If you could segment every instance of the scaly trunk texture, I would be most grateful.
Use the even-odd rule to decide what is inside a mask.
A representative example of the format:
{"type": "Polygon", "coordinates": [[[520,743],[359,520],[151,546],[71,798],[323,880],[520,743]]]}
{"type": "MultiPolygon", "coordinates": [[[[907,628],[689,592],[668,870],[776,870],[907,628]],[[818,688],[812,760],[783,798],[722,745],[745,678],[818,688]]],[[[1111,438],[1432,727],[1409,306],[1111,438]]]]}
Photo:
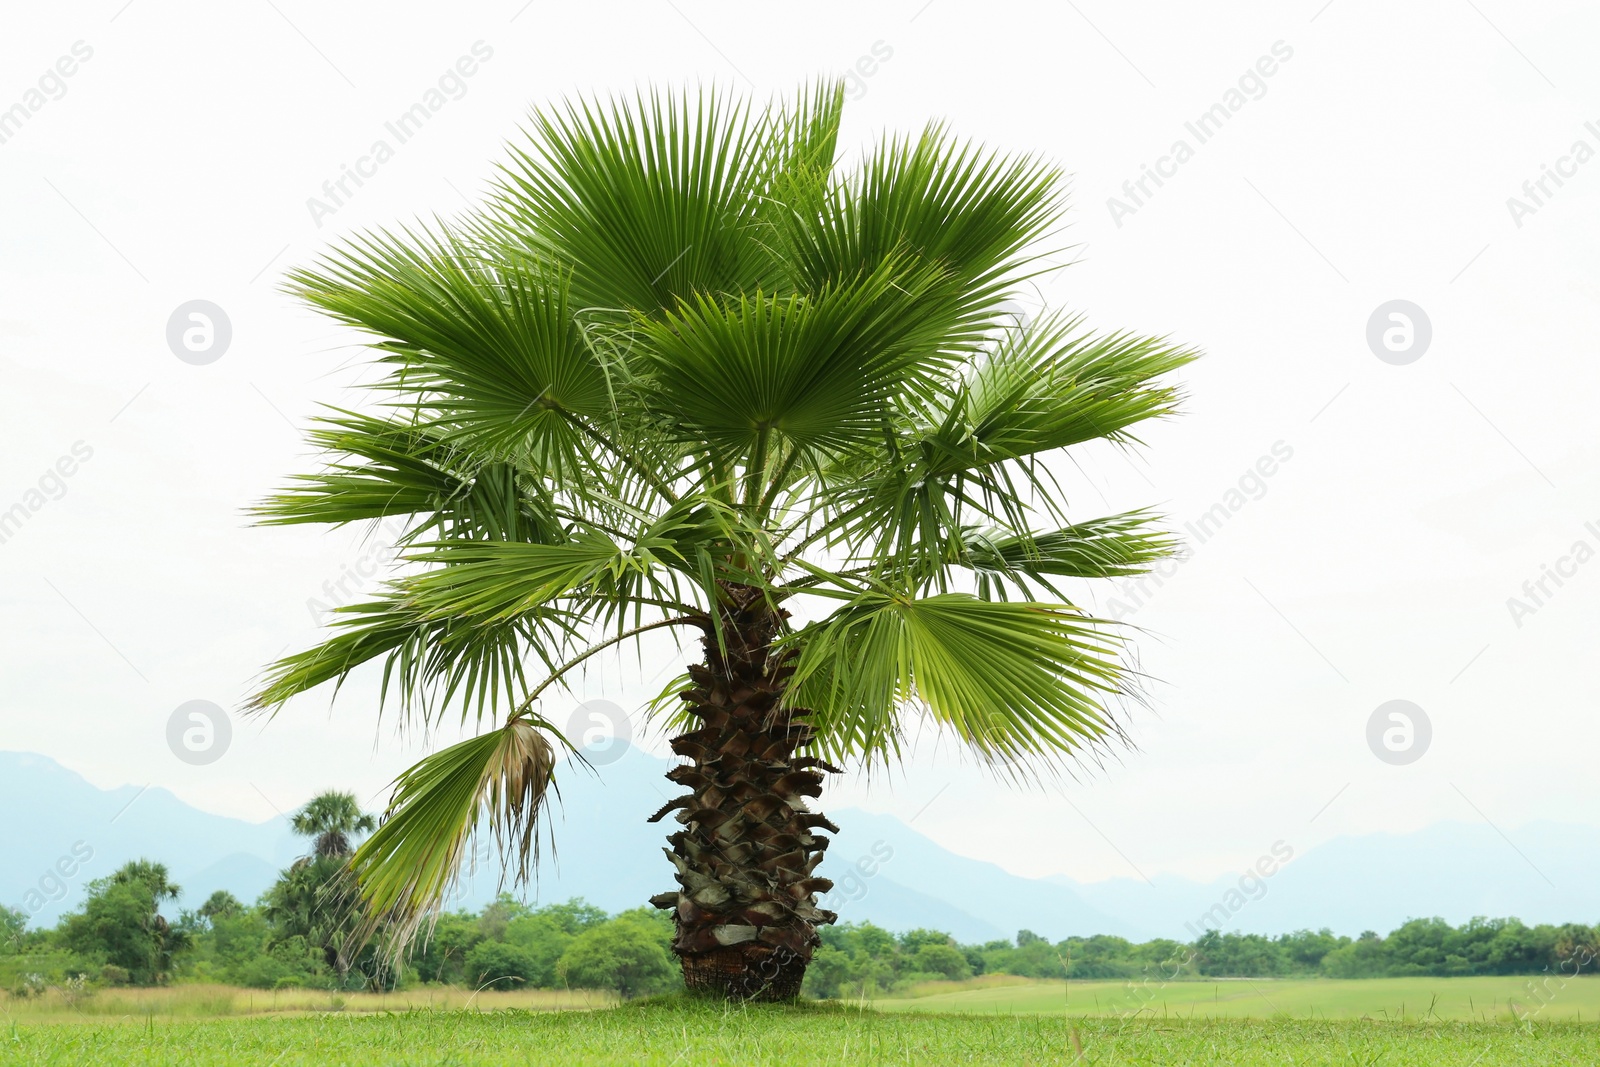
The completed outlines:
{"type": "Polygon", "coordinates": [[[817,926],[835,922],[837,914],[816,907],[815,893],[832,888],[832,882],[812,875],[829,842],[817,829],[838,830],[825,816],[808,810],[804,797],[820,797],[824,771],[838,771],[817,758],[793,754],[813,740],[812,727],[794,720],[809,713],[798,709],[786,712],[777,707],[793,669],[790,658],[768,655],[785,613],[775,612],[753,588],[724,585],[723,650],[713,635],[704,639],[706,662],[688,670],[694,687],[682,695],[701,726],[672,740],[673,751],[691,761],[668,772],[666,778],[693,791],[667,804],[649,820],[655,822],[673,810],[684,828],[667,837],[680,889],[650,898],[655,907],[675,910],[674,944],[689,991],[733,999],[784,1000],[796,997],[818,938],[817,926]]]}

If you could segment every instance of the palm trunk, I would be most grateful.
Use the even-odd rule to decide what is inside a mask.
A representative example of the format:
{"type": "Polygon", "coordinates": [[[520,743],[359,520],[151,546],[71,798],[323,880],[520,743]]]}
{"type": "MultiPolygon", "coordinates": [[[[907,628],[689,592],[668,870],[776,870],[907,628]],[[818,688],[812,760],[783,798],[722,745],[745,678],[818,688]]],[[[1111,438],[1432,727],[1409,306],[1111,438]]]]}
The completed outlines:
{"type": "Polygon", "coordinates": [[[725,585],[722,647],[714,635],[704,638],[705,663],[689,668],[693,686],[683,697],[701,726],[672,740],[673,751],[690,761],[665,775],[670,781],[693,790],[657,811],[651,822],[674,810],[684,828],[668,836],[679,889],[652,897],[651,904],[676,911],[674,944],[689,991],[729,998],[769,1000],[794,999],[819,938],[816,927],[836,921],[836,914],[816,907],[815,892],[828,890],[833,883],[812,874],[829,842],[816,829],[838,830],[826,817],[809,811],[803,798],[820,796],[823,775],[813,768],[835,771],[819,759],[793,754],[812,740],[812,728],[794,720],[808,713],[778,708],[793,665],[768,652],[784,617],[755,589],[725,585]]]}

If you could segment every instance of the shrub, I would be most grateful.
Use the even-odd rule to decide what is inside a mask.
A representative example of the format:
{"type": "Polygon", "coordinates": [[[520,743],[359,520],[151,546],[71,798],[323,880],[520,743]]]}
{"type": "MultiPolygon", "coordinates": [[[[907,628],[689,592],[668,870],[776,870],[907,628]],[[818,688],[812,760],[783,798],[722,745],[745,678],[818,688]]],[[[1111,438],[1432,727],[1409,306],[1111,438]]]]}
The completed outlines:
{"type": "Polygon", "coordinates": [[[12,990],[12,994],[19,998],[27,998],[40,995],[48,988],[48,983],[44,975],[36,972],[28,972],[20,975],[12,990]]]}
{"type": "Polygon", "coordinates": [[[972,968],[965,955],[955,946],[948,944],[924,944],[916,952],[912,959],[912,965],[915,971],[920,972],[931,973],[938,977],[953,980],[963,980],[972,977],[972,968]]]}
{"type": "Polygon", "coordinates": [[[537,961],[522,947],[498,941],[483,941],[472,948],[465,959],[465,976],[468,984],[476,988],[516,988],[527,984],[537,971],[537,961]]]}
{"type": "Polygon", "coordinates": [[[558,971],[571,987],[614,990],[625,998],[664,991],[672,986],[675,977],[673,963],[660,931],[648,920],[626,916],[589,928],[575,938],[556,966],[558,971]]]}

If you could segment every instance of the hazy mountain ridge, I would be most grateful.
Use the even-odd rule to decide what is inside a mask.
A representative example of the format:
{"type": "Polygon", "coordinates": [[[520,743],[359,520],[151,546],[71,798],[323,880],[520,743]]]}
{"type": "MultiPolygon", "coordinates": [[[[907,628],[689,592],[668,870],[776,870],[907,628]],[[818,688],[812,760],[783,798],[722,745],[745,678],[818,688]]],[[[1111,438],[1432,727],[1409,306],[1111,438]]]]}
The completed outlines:
{"type": "MultiPolygon", "coordinates": [[[[1266,877],[1224,876],[1205,884],[1169,875],[1081,884],[1063,876],[1032,880],[951,852],[893,816],[850,809],[827,809],[841,827],[819,871],[837,883],[824,903],[847,921],[871,921],[892,929],[936,927],[970,943],[1011,937],[1023,927],[1052,938],[1107,932],[1136,939],[1164,936],[1187,940],[1206,925],[1266,934],[1327,926],[1346,934],[1390,929],[1410,917],[1439,915],[1457,924],[1474,915],[1515,915],[1529,922],[1596,921],[1600,903],[1589,889],[1600,875],[1600,828],[1543,822],[1512,830],[1515,850],[1489,826],[1444,822],[1415,833],[1339,838],[1296,855],[1266,877]]],[[[255,824],[193,809],[165,789],[128,786],[103,791],[45,756],[0,751],[0,809],[14,815],[0,832],[0,902],[28,911],[34,925],[48,925],[82,899],[83,885],[137,856],[165,862],[184,891],[183,906],[193,906],[219,887],[252,901],[304,847],[281,817],[255,824]],[[64,879],[54,865],[76,847],[92,849],[92,857],[64,879]]],[[[599,776],[579,770],[562,777],[561,799],[552,810],[553,842],[526,897],[543,903],[580,895],[611,912],[635,906],[671,885],[670,868],[660,853],[667,827],[643,821],[666,798],[670,787],[660,777],[671,762],[632,748],[599,776]]],[[[488,861],[465,879],[452,906],[478,907],[499,888],[499,867],[488,861]]]]}

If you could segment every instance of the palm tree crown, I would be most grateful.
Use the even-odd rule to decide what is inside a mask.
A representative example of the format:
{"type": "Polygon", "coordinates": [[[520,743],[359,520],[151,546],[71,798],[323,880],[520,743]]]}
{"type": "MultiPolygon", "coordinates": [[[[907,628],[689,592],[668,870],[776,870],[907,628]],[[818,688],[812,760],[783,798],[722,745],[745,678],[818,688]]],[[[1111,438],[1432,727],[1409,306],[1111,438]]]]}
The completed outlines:
{"type": "Polygon", "coordinates": [[[330,791],[317,795],[291,816],[291,827],[296,834],[314,839],[312,852],[316,858],[345,858],[353,852],[350,835],[375,830],[378,823],[372,816],[363,812],[355,796],[349,793],[330,791]]]}
{"type": "Polygon", "coordinates": [[[181,888],[171,882],[168,870],[164,864],[139,859],[127,862],[112,874],[109,880],[112,884],[137,885],[146,887],[157,908],[162,901],[175,900],[181,895],[181,888]]]}
{"type": "Polygon", "coordinates": [[[1113,700],[1131,689],[1121,634],[1070,598],[1062,580],[1139,574],[1175,546],[1144,511],[1071,519],[1042,456],[1094,440],[1131,444],[1136,424],[1174,412],[1179,393],[1163,379],[1195,354],[1163,339],[1091,332],[1077,316],[1052,315],[1022,329],[1007,303],[1031,275],[1064,207],[1056,169],[958,142],[936,125],[913,137],[890,136],[849,162],[837,150],[843,86],[832,83],[761,110],[711,92],[577,103],[535,114],[481,209],[462,220],[358,237],[291,279],[296,295],[370,337],[381,404],[371,411],[330,410],[310,433],[331,462],[260,506],[266,523],[345,523],[404,517],[407,569],[367,602],[341,609],[330,638],[273,666],[253,704],[263,710],[375,660],[402,716],[429,725],[453,710],[494,727],[424,759],[399,779],[385,822],[350,861],[371,914],[402,944],[440,901],[475,831],[493,830],[525,878],[537,852],[536,821],[562,736],[546,715],[553,688],[595,653],[667,627],[698,633],[703,655],[650,706],[686,762],[668,776],[690,792],[662,809],[683,827],[667,839],[678,888],[652,901],[674,912],[687,982],[728,995],[791,996],[829,913],[815,906],[827,819],[807,807],[836,761],[870,766],[899,758],[911,726],[929,722],[1002,771],[1044,773],[1116,738],[1113,700]]]}

